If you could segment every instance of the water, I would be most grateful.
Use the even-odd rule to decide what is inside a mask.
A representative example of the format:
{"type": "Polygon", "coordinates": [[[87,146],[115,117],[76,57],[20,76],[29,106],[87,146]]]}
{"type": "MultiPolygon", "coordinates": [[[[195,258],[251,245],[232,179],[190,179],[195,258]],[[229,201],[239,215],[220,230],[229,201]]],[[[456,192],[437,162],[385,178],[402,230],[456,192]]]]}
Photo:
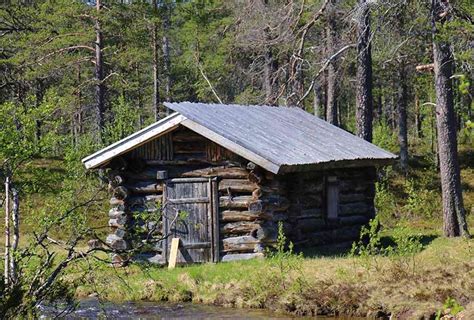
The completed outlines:
{"type": "MultiPolygon", "coordinates": [[[[96,299],[81,300],[76,310],[66,316],[61,316],[61,318],[72,319],[140,319],[238,319],[289,319],[294,318],[289,315],[278,314],[263,310],[236,309],[192,304],[188,303],[182,304],[161,303],[149,302],[132,303],[132,302],[118,304],[109,302],[101,303],[96,299]]],[[[50,306],[42,306],[40,309],[41,319],[47,319],[56,318],[60,310],[50,306]]]]}

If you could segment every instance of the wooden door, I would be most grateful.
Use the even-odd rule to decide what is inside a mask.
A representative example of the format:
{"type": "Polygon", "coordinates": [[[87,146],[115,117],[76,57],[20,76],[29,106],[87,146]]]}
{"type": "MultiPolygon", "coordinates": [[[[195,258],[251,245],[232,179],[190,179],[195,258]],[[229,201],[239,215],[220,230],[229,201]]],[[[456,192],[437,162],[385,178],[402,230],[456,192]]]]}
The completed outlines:
{"type": "Polygon", "coordinates": [[[178,255],[178,263],[188,263],[218,261],[219,254],[218,247],[218,225],[216,200],[217,196],[217,181],[209,178],[179,178],[167,180],[164,190],[164,216],[163,218],[165,235],[168,235],[164,243],[165,255],[168,261],[169,255],[169,247],[171,243],[171,239],[176,237],[181,239],[180,251],[178,255]]]}

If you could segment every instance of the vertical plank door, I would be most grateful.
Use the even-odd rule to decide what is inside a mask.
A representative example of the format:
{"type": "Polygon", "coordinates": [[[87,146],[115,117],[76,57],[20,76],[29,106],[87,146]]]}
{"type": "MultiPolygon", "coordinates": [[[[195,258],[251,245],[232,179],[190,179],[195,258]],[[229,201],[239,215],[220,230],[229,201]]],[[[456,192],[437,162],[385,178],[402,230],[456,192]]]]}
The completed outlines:
{"type": "Polygon", "coordinates": [[[167,180],[165,185],[164,214],[163,218],[165,235],[169,235],[164,243],[167,260],[168,256],[169,248],[172,238],[181,238],[181,243],[177,263],[186,263],[207,262],[216,261],[215,255],[214,226],[217,222],[214,217],[213,201],[212,180],[208,178],[177,178],[167,180]]]}

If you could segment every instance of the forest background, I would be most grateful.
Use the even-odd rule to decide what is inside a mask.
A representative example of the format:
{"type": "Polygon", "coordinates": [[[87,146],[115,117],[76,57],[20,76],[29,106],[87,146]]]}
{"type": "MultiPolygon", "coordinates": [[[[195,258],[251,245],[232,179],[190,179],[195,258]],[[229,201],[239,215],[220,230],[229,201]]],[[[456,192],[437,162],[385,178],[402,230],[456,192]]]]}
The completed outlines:
{"type": "Polygon", "coordinates": [[[399,155],[400,159],[394,167],[381,170],[377,190],[376,204],[382,226],[388,230],[402,226],[427,234],[454,236],[466,234],[474,207],[474,122],[473,108],[474,86],[474,4],[471,0],[444,1],[266,0],[231,1],[115,1],[26,0],[3,2],[0,8],[0,142],[1,177],[16,195],[25,244],[36,237],[38,227],[68,245],[73,240],[86,240],[86,234],[105,234],[107,226],[105,187],[95,172],[86,172],[79,159],[136,131],[168,114],[162,101],[195,101],[221,103],[260,104],[298,107],[399,155]],[[72,209],[75,215],[62,215],[72,209]]]}

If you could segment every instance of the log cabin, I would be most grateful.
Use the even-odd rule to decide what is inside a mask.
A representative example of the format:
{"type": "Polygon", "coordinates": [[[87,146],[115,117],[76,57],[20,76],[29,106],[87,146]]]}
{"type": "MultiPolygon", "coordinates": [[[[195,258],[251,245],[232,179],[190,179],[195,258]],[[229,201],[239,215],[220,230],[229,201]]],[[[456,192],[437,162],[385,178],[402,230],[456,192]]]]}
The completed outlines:
{"type": "MultiPolygon", "coordinates": [[[[109,217],[110,234],[105,242],[117,252],[113,257],[113,263],[123,263],[125,253],[142,240],[143,234],[136,233],[137,225],[153,231],[152,237],[159,239],[154,246],[144,246],[139,258],[151,262],[166,263],[172,238],[179,237],[181,242],[178,262],[216,262],[261,257],[277,240],[279,224],[283,225],[286,236],[297,247],[344,243],[357,239],[362,226],[375,216],[374,204],[376,173],[377,168],[392,163],[396,156],[342,129],[332,125],[298,108],[209,104],[183,102],[164,104],[175,113],[81,160],[87,169],[107,169],[111,194],[109,217]],[[136,212],[157,218],[152,229],[136,212]]],[[[151,232],[144,232],[149,239],[151,232]]]]}

